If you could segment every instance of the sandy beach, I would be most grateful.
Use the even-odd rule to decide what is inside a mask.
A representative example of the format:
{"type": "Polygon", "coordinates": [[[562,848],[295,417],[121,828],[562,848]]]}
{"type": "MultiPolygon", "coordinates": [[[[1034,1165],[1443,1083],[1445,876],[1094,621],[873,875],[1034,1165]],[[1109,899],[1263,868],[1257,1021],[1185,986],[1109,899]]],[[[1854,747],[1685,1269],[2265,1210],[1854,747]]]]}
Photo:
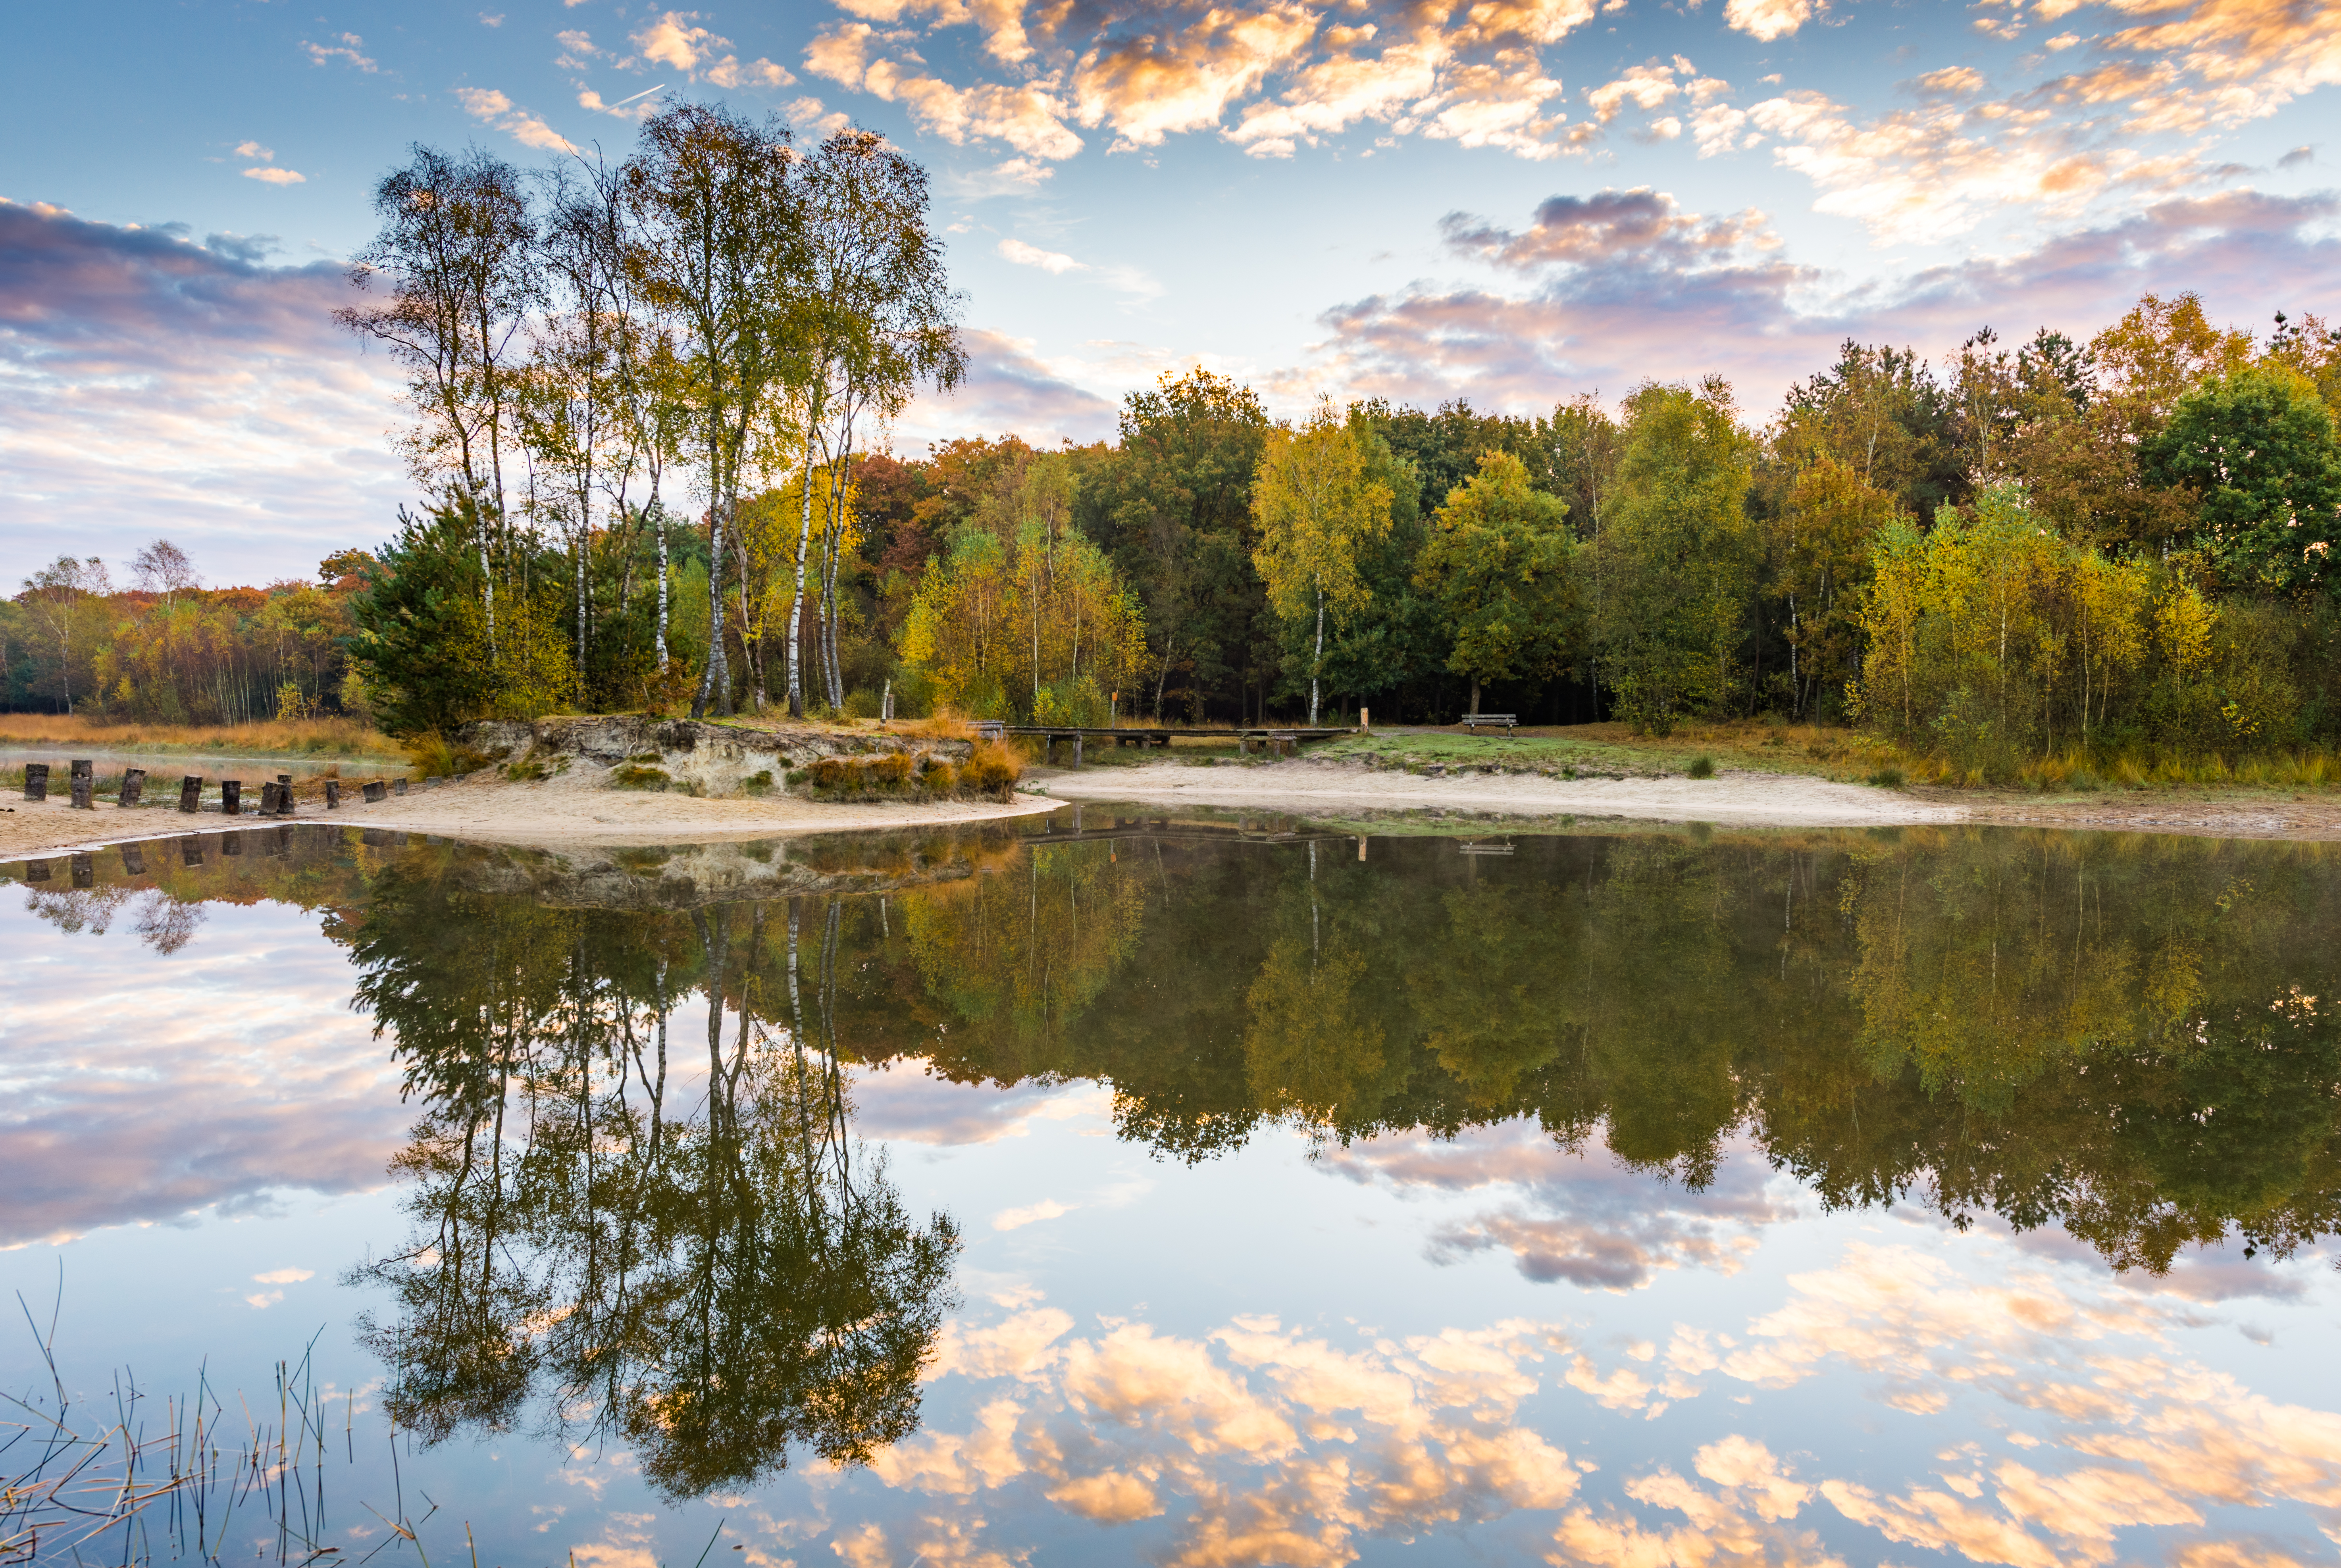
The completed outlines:
{"type": "Polygon", "coordinates": [[[1436,811],[1513,817],[1694,821],[1738,826],[1863,826],[1957,822],[1969,817],[1961,806],[1920,801],[1895,791],[1797,776],[1728,771],[1704,781],[1679,778],[1571,780],[1524,772],[1436,777],[1301,760],[1252,766],[1195,767],[1172,763],[1052,772],[1034,780],[1057,799],[1210,805],[1330,815],[1436,811]]]}
{"type": "MultiPolygon", "coordinates": [[[[350,790],[341,809],[327,811],[320,799],[303,798],[292,820],[392,829],[486,842],[552,849],[573,845],[670,845],[797,836],[842,830],[911,828],[1012,817],[1057,809],[1056,800],[1021,793],[1009,802],[971,801],[893,805],[822,805],[779,793],[760,799],[702,799],[677,792],[645,792],[606,788],[600,769],[582,768],[571,774],[537,782],[509,782],[485,771],[366,806],[350,790]]],[[[55,789],[46,801],[0,800],[0,859],[52,854],[132,839],[217,830],[231,825],[257,827],[287,819],[248,815],[230,820],[214,809],[188,817],[166,806],[127,809],[103,800],[85,811],[75,810],[55,789]]]]}

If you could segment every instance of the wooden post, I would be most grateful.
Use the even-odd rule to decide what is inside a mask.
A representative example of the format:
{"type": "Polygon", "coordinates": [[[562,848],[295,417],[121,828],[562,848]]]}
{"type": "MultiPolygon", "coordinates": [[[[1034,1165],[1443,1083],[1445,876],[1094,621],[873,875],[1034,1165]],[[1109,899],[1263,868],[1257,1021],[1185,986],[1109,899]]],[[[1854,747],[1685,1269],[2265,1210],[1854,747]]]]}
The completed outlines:
{"type": "Polygon", "coordinates": [[[242,856],[244,834],[239,830],[224,832],[221,836],[221,851],[224,856],[242,856]]]}
{"type": "Polygon", "coordinates": [[[201,836],[190,833],[182,839],[183,854],[183,864],[188,867],[199,867],[205,863],[201,836]]]}
{"type": "Polygon", "coordinates": [[[1370,731],[1370,709],[1361,706],[1359,711],[1359,729],[1362,731],[1370,731]]]}
{"type": "Polygon", "coordinates": [[[227,816],[236,816],[241,814],[241,780],[232,779],[224,779],[221,786],[223,813],[227,816]]]}
{"type": "Polygon", "coordinates": [[[48,880],[50,875],[47,861],[39,859],[28,859],[25,863],[25,881],[30,882],[48,880]]]}
{"type": "Polygon", "coordinates": [[[338,809],[340,803],[341,785],[338,779],[327,779],[324,785],[325,804],[328,810],[338,809]]]}
{"type": "Polygon", "coordinates": [[[1077,770],[1082,766],[1084,737],[1077,731],[1071,736],[1072,747],[1072,767],[1077,770]]]}
{"type": "Polygon", "coordinates": [[[45,800],[50,765],[43,763],[27,763],[25,769],[25,799],[32,801],[45,800]]]}
{"type": "Polygon", "coordinates": [[[274,815],[276,811],[281,786],[274,781],[264,780],[263,784],[258,809],[262,816],[274,815]]]}
{"type": "Polygon", "coordinates": [[[146,872],[143,858],[143,850],[140,845],[133,843],[121,846],[120,853],[125,873],[134,876],[144,876],[146,872]]]}
{"type": "Polygon", "coordinates": [[[144,784],[146,777],[146,769],[132,768],[125,770],[118,804],[125,808],[139,806],[142,802],[144,784]]]}
{"type": "Polygon", "coordinates": [[[78,889],[94,888],[95,876],[94,859],[90,854],[74,854],[70,858],[70,869],[72,885],[78,889]]]}
{"type": "Polygon", "coordinates": [[[184,813],[194,813],[200,811],[201,795],[203,780],[201,776],[183,776],[178,809],[184,813]]]}
{"type": "Polygon", "coordinates": [[[364,801],[369,804],[381,802],[384,798],[384,786],[379,779],[365,781],[361,789],[364,801]]]}
{"type": "Polygon", "coordinates": [[[76,809],[94,809],[94,762],[89,759],[74,759],[71,764],[70,787],[72,806],[76,809]]]}
{"type": "Polygon", "coordinates": [[[403,776],[393,780],[392,792],[396,795],[403,797],[408,792],[408,781],[403,776]]]}

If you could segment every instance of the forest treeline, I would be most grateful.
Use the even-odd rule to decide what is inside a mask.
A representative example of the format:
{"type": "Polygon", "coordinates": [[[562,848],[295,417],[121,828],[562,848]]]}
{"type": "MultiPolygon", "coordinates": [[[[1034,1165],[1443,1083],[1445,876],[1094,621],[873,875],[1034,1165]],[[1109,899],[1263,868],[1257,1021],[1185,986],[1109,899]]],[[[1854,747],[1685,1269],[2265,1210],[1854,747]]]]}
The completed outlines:
{"type": "Polygon", "coordinates": [[[938,709],[1041,722],[1286,720],[1371,707],[1384,719],[1446,721],[1475,710],[1550,722],[1620,719],[1647,732],[1725,718],[1861,724],[1968,779],[2006,779],[2042,757],[2228,757],[2340,740],[2340,333],[2312,314],[2261,335],[2212,323],[2196,294],[2152,295],[2088,338],[2044,328],[2019,344],[1983,329],[1944,361],[1853,341],[1768,412],[1743,410],[1723,380],[1635,387],[1612,407],[1585,392],[1536,417],[1361,402],[1276,420],[1251,388],[1199,367],[1125,398],[1114,440],[1044,449],[1011,434],[892,452],[884,434],[919,390],[957,385],[967,365],[922,169],[877,135],[851,130],[801,146],[783,126],[681,103],[647,120],[630,154],[523,172],[489,154],[419,148],[376,187],[380,233],[352,273],[362,297],[340,320],[404,368],[411,420],[400,445],[429,504],[403,513],[388,542],[330,558],[316,588],[109,596],[101,566],[61,557],[0,618],[7,700],[206,719],[261,712],[280,697],[361,710],[395,734],[443,729],[480,716],[639,709],[913,716],[938,709]],[[322,651],[292,653],[295,620],[322,651]]]}

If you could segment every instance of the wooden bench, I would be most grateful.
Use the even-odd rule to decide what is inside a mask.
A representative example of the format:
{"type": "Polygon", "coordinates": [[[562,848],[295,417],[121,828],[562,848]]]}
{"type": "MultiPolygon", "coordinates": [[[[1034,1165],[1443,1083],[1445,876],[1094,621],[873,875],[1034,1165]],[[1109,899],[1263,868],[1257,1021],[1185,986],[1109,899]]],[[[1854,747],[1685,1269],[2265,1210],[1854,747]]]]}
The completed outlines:
{"type": "Polygon", "coordinates": [[[1468,730],[1481,727],[1493,727],[1512,728],[1518,725],[1518,718],[1514,714],[1489,714],[1481,713],[1466,715],[1459,722],[1468,730]]]}

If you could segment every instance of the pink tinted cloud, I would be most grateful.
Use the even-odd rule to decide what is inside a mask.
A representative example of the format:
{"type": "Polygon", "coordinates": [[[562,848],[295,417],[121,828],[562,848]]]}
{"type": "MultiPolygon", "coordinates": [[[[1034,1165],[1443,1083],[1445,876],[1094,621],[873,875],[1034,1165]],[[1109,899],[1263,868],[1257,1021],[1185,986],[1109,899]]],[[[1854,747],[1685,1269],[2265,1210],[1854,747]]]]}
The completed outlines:
{"type": "Polygon", "coordinates": [[[2027,252],[1928,268],[1891,283],[1833,290],[1827,275],[1778,256],[1756,214],[1706,220],[1647,192],[1549,201],[1521,231],[1458,213],[1443,225],[1451,248],[1522,283],[1455,287],[1425,284],[1337,305],[1319,318],[1328,330],[1312,378],[1349,392],[1428,403],[1461,395],[1481,408],[1536,411],[1582,390],[1615,396],[1644,380],[1688,380],[1719,371],[1740,391],[1742,406],[1760,413],[1793,382],[1827,363],[1846,336],[1944,353],[1984,323],[2019,337],[2046,323],[2082,336],[2112,321],[2144,292],[2200,291],[2216,319],[2257,326],[2277,309],[2333,312],[2341,242],[2324,233],[2341,205],[2330,193],[2292,198],[2243,191],[2157,203],[2117,223],[2070,232],[2027,252]]]}
{"type": "Polygon", "coordinates": [[[27,561],[65,547],[123,557],[159,531],[186,547],[213,581],[307,573],[328,550],[383,538],[408,486],[383,436],[398,419],[393,368],[380,355],[366,357],[329,317],[348,294],[338,263],[267,264],[268,242],[216,234],[199,244],[180,226],[140,228],[86,222],[57,208],[0,202],[0,473],[12,499],[0,540],[27,561]]]}
{"type": "Polygon", "coordinates": [[[350,1012],[351,974],[344,950],[318,938],[315,916],[289,907],[212,905],[194,942],[162,955],[128,923],[68,931],[47,922],[36,894],[0,906],[0,942],[11,957],[0,974],[0,1037],[5,1047],[0,1118],[0,1249],[66,1238],[111,1225],[173,1223],[211,1207],[230,1214],[264,1208],[288,1189],[344,1194],[378,1188],[415,1112],[401,1102],[397,1067],[366,1018],[350,1012]]]}
{"type": "Polygon", "coordinates": [[[1081,442],[1111,438],[1115,431],[1115,405],[1060,375],[1032,353],[1031,342],[985,329],[971,329],[963,335],[970,362],[967,379],[950,393],[922,392],[901,421],[900,433],[925,440],[1013,432],[1036,445],[1050,445],[1063,438],[1081,442]]]}

